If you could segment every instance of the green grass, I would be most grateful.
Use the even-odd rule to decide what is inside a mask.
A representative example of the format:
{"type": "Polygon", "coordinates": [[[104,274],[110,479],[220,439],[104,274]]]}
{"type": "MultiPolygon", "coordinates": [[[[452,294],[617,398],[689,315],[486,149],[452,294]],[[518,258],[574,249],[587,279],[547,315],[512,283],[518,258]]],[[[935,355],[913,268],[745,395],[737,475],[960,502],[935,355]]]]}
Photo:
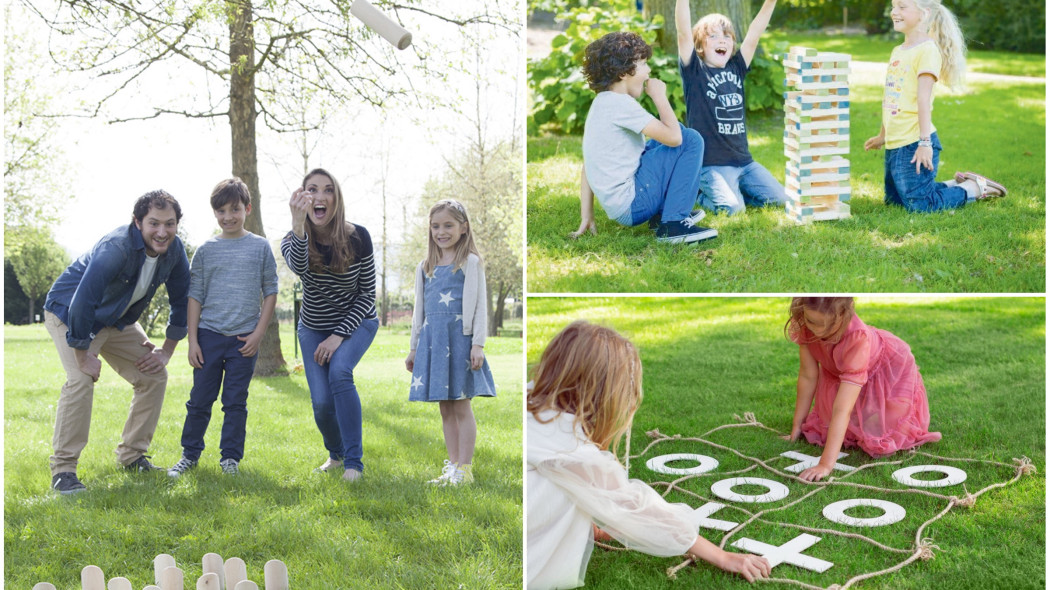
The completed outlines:
{"type": "MultiPolygon", "coordinates": [[[[763,43],[773,43],[785,41],[792,45],[801,45],[815,48],[819,50],[850,54],[853,60],[883,63],[888,62],[892,49],[901,44],[903,37],[898,34],[879,36],[857,35],[828,35],[810,32],[787,32],[770,30],[763,37],[763,43]]],[[[1044,54],[1030,54],[1000,51],[979,50],[971,45],[968,49],[967,62],[967,71],[973,72],[1032,77],[1045,77],[1046,58],[1044,54]]]]}
{"type": "MultiPolygon", "coordinates": [[[[940,94],[935,102],[934,121],[943,144],[939,179],[948,180],[957,169],[982,172],[1006,185],[1010,193],[1007,198],[975,203],[953,211],[919,214],[884,205],[883,152],[864,152],[863,141],[879,132],[882,82],[873,75],[854,74],[851,91],[851,219],[796,226],[778,208],[752,209],[738,216],[709,215],[703,224],[719,230],[719,238],[696,245],[659,245],[646,225],[628,229],[607,218],[596,203],[598,235],[572,240],[568,236],[579,224],[579,172],[583,161],[579,136],[529,138],[527,151],[528,287],[531,293],[584,292],[1043,292],[1045,284],[1045,88],[1043,84],[991,83],[973,84],[968,95],[940,94]]],[[[749,141],[754,159],[767,167],[780,182],[784,180],[782,113],[749,114],[749,141]]]]}
{"type": "MultiPolygon", "coordinates": [[[[929,396],[932,430],[942,432],[943,439],[920,449],[939,456],[979,458],[1007,463],[1022,455],[1031,458],[1039,472],[1008,487],[987,492],[971,510],[956,508],[924,531],[940,549],[932,561],[913,563],[898,573],[861,582],[857,588],[905,590],[1025,589],[1045,587],[1045,299],[861,299],[857,302],[858,313],[868,324],[891,331],[909,344],[919,364],[929,396]]],[[[704,298],[529,298],[528,364],[533,367],[549,340],[571,320],[586,319],[616,328],[638,344],[643,364],[644,401],[634,419],[630,451],[637,455],[650,441],[644,432],[657,429],[668,435],[696,436],[734,420],[733,415],[752,411],[762,423],[785,433],[791,428],[799,352],[782,334],[788,303],[787,298],[704,298]]],[[[671,584],[664,571],[681,560],[596,549],[586,574],[589,588],[746,588],[746,582],[706,565],[682,570],[671,584]]],[[[771,516],[770,520],[845,531],[850,528],[828,522],[819,513],[828,502],[869,496],[899,503],[908,511],[907,519],[895,525],[857,531],[896,548],[910,548],[917,527],[945,506],[944,502],[906,494],[868,496],[853,490],[836,487],[771,516]]],[[[841,584],[854,575],[890,567],[904,558],[861,542],[820,534],[823,540],[805,553],[836,564],[823,575],[782,564],[772,570],[775,577],[794,579],[822,587],[841,584]]],[[[713,456],[722,463],[711,476],[686,482],[683,486],[710,499],[709,485],[725,473],[751,464],[733,455],[701,444],[678,441],[659,444],[643,458],[631,461],[631,475],[651,483],[673,479],[645,469],[644,460],[664,453],[691,452],[713,456]]],[[[764,429],[738,428],[712,433],[710,440],[766,460],[788,449],[818,456],[821,448],[803,443],[786,443],[764,429]]],[[[946,463],[967,470],[969,492],[1012,477],[1012,470],[969,464],[946,463]]],[[[750,524],[740,536],[780,545],[800,533],[796,530],[765,524],[750,524]]],[[[892,467],[857,474],[856,482],[900,489],[891,479],[892,467]]],[[[729,505],[713,517],[741,522],[745,516],[729,505]]],[[[859,465],[875,461],[853,449],[846,464],[859,465]]],[[[673,492],[669,499],[699,507],[697,498],[673,492]]],[[[779,505],[798,499],[803,485],[785,481],[793,493],[779,505]]],[[[723,533],[701,528],[701,534],[718,544],[723,533]]],[[[944,495],[962,494],[957,488],[940,488],[944,495]]],[[[754,476],[780,479],[760,469],[754,476]]],[[[916,457],[909,464],[934,462],[916,457]]],[[[905,459],[904,452],[886,460],[905,459]]]]}
{"type": "MultiPolygon", "coordinates": [[[[64,498],[48,492],[54,409],[64,377],[47,332],[41,326],[5,328],[5,587],[27,588],[46,580],[61,588],[79,587],[79,571],[88,564],[99,565],[107,577],[124,576],[138,589],[153,583],[152,559],[159,553],[173,554],[191,588],[201,573],[200,559],[207,551],[246,560],[249,577],[262,585],[262,567],[268,559],[281,559],[288,567],[292,587],[307,589],[364,588],[519,588],[522,573],[521,444],[521,339],[489,338],[486,349],[500,396],[473,403],[479,429],[475,462],[476,485],[459,489],[432,489],[422,483],[438,473],[445,453],[437,405],[407,403],[409,376],[403,365],[408,337],[381,332],[355,372],[364,410],[365,478],[353,487],[338,478],[310,472],[327,457],[312,417],[308,387],[303,374],[252,381],[245,458],[236,479],[222,475],[217,464],[221,410],[216,404],[200,467],[176,481],[161,473],[134,475],[119,470],[113,455],[128,408],[131,387],[105,365],[95,391],[91,439],[81,458],[79,474],[89,491],[64,498]]],[[[170,466],[181,456],[180,437],[192,375],[181,346],[171,364],[165,407],[150,452],[156,464],[170,466]]],[[[289,326],[281,333],[285,356],[292,362],[293,340],[289,326]]]]}

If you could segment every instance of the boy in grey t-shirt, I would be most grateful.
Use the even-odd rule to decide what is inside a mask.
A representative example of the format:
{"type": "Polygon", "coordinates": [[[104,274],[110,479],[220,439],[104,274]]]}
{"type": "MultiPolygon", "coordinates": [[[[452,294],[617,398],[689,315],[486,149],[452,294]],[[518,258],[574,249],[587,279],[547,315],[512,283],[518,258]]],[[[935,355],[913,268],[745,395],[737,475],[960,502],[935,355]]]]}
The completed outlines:
{"type": "Polygon", "coordinates": [[[237,177],[219,182],[212,192],[211,205],[222,233],[208,240],[196,250],[190,268],[191,279],[188,303],[189,361],[194,368],[194,382],[187,405],[187,415],[181,439],[183,455],[180,461],[167,472],[169,476],[178,477],[196,465],[204,448],[204,436],[221,386],[224,417],[220,441],[222,472],[235,475],[243,455],[247,409],[248,386],[254,371],[259,346],[274,311],[278,289],[275,258],[267,240],[244,229],[244,222],[251,209],[250,194],[246,185],[237,177]]]}
{"type": "Polygon", "coordinates": [[[683,127],[677,120],[666,96],[666,86],[661,80],[649,78],[650,69],[647,62],[653,50],[635,33],[615,32],[606,35],[586,47],[584,73],[592,90],[599,92],[591,106],[585,125],[583,144],[584,167],[581,176],[581,223],[573,238],[588,232],[596,233],[593,202],[596,197],[609,218],[627,227],[658,219],[656,234],[657,241],[679,243],[699,241],[717,236],[717,231],[695,225],[704,215],[691,215],[699,190],[699,173],[705,147],[698,132],[683,127]],[[637,102],[644,90],[652,99],[659,113],[659,118],[653,117],[637,102]],[[643,134],[651,139],[647,143],[643,134]]]}

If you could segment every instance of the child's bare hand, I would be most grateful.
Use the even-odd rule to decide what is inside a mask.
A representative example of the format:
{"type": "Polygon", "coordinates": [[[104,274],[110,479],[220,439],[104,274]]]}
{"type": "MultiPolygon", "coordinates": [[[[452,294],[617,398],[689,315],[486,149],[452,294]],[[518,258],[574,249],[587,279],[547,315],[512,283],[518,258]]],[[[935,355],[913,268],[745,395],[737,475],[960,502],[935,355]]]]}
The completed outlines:
{"type": "Polygon", "coordinates": [[[768,578],[771,572],[771,567],[768,561],[763,557],[755,555],[727,552],[725,561],[723,565],[722,569],[728,572],[739,574],[749,582],[753,582],[757,579],[762,578],[768,578]]]}
{"type": "Polygon", "coordinates": [[[483,347],[474,344],[471,349],[470,356],[471,370],[480,370],[484,362],[484,354],[483,347]]]}
{"type": "Polygon", "coordinates": [[[880,149],[884,146],[885,142],[885,137],[880,135],[872,137],[865,141],[864,148],[867,151],[880,149]]]}
{"type": "Polygon", "coordinates": [[[194,343],[190,343],[188,353],[188,361],[191,366],[197,369],[203,368],[204,361],[202,352],[199,345],[194,343]]]}
{"type": "Polygon", "coordinates": [[[412,372],[414,368],[414,359],[416,355],[416,350],[411,350],[405,360],[405,364],[406,368],[409,372],[412,372]]]}
{"type": "Polygon", "coordinates": [[[592,529],[594,541],[599,542],[605,542],[613,540],[613,537],[603,530],[596,525],[592,523],[592,529]]]}
{"type": "Polygon", "coordinates": [[[661,80],[654,78],[649,78],[645,84],[645,92],[654,100],[661,97],[666,97],[666,84],[661,80]]]}
{"type": "Polygon", "coordinates": [[[589,232],[593,235],[597,234],[595,219],[591,219],[587,219],[581,220],[581,223],[577,231],[571,233],[570,236],[572,239],[576,239],[588,232],[589,232]]]}
{"type": "Polygon", "coordinates": [[[933,148],[926,146],[919,146],[910,162],[916,164],[916,173],[917,175],[921,173],[921,167],[925,167],[929,170],[933,171],[933,148]]]}
{"type": "Polygon", "coordinates": [[[800,430],[793,429],[789,435],[784,435],[780,437],[787,441],[791,442],[795,442],[799,440],[801,435],[800,430]]]}
{"type": "Polygon", "coordinates": [[[247,336],[239,336],[236,338],[246,344],[237,350],[245,357],[249,357],[253,356],[258,352],[259,346],[264,334],[253,332],[247,336]]]}
{"type": "Polygon", "coordinates": [[[824,466],[818,463],[817,465],[802,471],[799,477],[805,481],[816,482],[824,478],[830,474],[832,470],[831,468],[824,466]]]}

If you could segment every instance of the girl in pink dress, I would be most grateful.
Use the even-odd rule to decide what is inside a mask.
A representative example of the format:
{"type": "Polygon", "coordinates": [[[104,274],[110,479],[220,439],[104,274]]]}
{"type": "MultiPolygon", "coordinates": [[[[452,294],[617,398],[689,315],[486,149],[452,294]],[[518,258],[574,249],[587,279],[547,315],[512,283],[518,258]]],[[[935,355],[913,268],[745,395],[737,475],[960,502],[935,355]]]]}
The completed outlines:
{"type": "Polygon", "coordinates": [[[857,447],[873,457],[880,457],[941,439],[941,433],[929,431],[930,416],[925,388],[915,360],[907,344],[889,332],[868,326],[855,315],[852,297],[793,297],[785,330],[786,337],[799,344],[800,364],[795,411],[789,440],[796,441],[802,434],[811,443],[825,446],[818,465],[801,472],[800,477],[807,481],[818,481],[830,473],[842,447],[857,447]]]}

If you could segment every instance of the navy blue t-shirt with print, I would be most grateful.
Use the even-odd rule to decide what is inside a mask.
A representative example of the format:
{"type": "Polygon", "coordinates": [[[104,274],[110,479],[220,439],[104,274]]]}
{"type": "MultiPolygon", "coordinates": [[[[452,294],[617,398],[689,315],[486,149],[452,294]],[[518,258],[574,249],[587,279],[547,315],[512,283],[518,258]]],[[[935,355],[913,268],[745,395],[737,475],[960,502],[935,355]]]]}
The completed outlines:
{"type": "Polygon", "coordinates": [[[749,68],[738,50],[729,60],[724,68],[711,68],[695,53],[687,67],[678,61],[683,83],[687,113],[687,126],[699,132],[705,143],[703,166],[745,166],[753,161],[748,146],[745,121],[745,110],[744,80],[749,68]]]}

